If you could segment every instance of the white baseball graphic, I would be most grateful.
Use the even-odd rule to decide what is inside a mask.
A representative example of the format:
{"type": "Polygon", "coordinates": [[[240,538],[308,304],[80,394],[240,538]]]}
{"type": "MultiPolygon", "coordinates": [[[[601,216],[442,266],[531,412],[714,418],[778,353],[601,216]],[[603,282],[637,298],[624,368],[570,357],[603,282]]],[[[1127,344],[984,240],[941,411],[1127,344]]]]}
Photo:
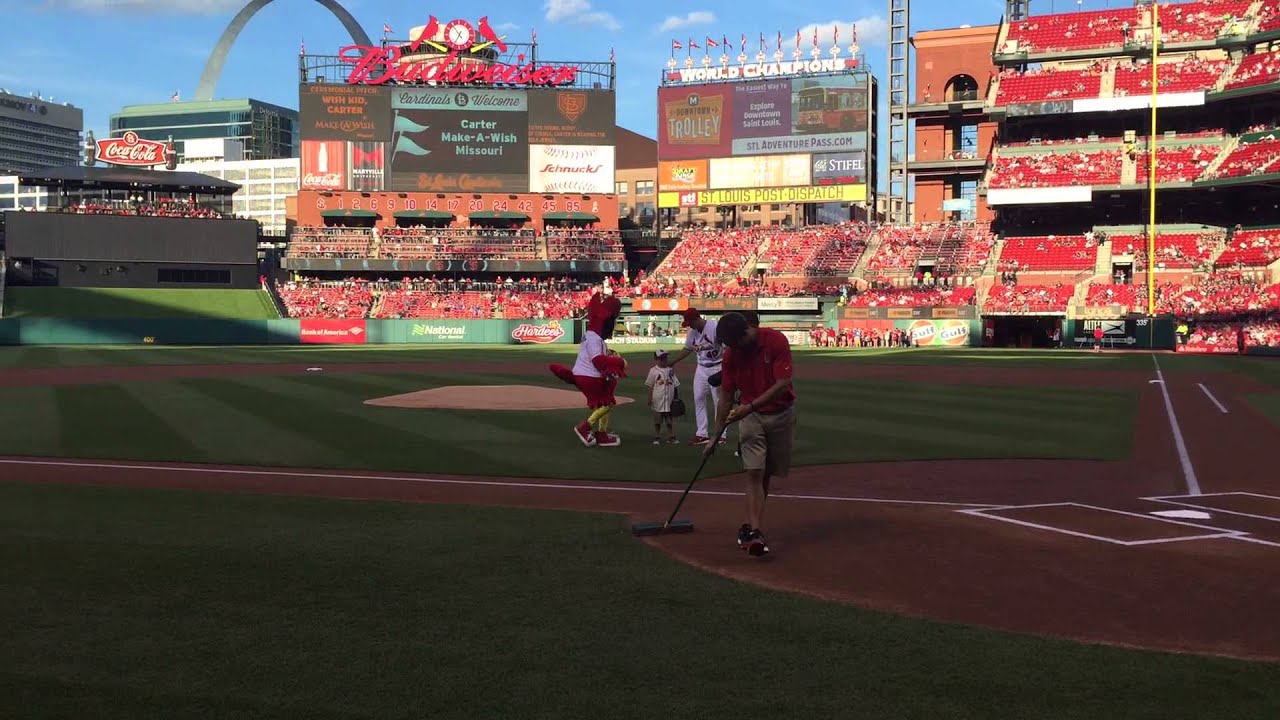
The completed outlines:
{"type": "Polygon", "coordinates": [[[569,193],[590,193],[605,194],[613,192],[615,157],[614,146],[570,145],[530,145],[530,192],[569,193]]]}

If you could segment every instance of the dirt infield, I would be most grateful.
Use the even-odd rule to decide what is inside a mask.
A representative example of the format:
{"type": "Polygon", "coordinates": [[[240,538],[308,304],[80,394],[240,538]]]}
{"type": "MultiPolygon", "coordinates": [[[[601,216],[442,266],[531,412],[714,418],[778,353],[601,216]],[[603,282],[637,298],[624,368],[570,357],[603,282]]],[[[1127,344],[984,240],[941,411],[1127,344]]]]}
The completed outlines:
{"type": "MultiPolygon", "coordinates": [[[[547,410],[580,408],[585,406],[583,395],[577,391],[526,385],[466,385],[462,386],[444,386],[408,393],[365,400],[364,404],[376,406],[421,409],[507,410],[547,410]]],[[[615,399],[620,406],[631,403],[633,399],[619,396],[615,399]]]]}
{"type": "MultiPolygon", "coordinates": [[[[988,461],[914,462],[800,467],[774,492],[766,519],[773,556],[762,561],[745,556],[732,541],[742,514],[740,477],[709,480],[693,492],[681,513],[698,523],[693,534],[644,539],[653,547],[706,571],[775,588],[876,609],[958,623],[1116,645],[1280,661],[1279,584],[1270,581],[1280,560],[1280,484],[1257,450],[1280,445],[1280,432],[1241,399],[1249,384],[1212,377],[1158,377],[1153,373],[1103,373],[1097,384],[1143,387],[1133,456],[1126,462],[1064,461],[988,461]],[[1173,509],[1195,509],[1209,517],[1187,520],[1153,515],[1173,509]],[[1162,390],[1166,390],[1181,431],[1173,433],[1162,390]],[[1208,383],[1224,411],[1214,408],[1197,385],[1208,383]]],[[[616,483],[552,482],[510,478],[451,477],[20,458],[0,459],[0,477],[9,481],[127,486],[571,509],[619,513],[619,533],[631,522],[664,518],[682,487],[616,483]]],[[[300,365],[188,367],[99,368],[0,372],[0,384],[62,384],[306,370],[300,365]]],[[[940,383],[1009,384],[1008,372],[893,366],[875,375],[940,383]]],[[[400,366],[365,364],[324,367],[326,372],[404,372],[400,366]]],[[[1063,385],[1062,371],[1039,371],[1041,385],[1063,385]]],[[[841,366],[824,364],[813,374],[835,378],[841,366]]],[[[867,377],[867,367],[843,367],[846,377],[867,377]]],[[[1023,369],[1014,381],[1032,383],[1037,374],[1023,369]]],[[[512,364],[500,364],[502,374],[513,374],[512,364]]]]}

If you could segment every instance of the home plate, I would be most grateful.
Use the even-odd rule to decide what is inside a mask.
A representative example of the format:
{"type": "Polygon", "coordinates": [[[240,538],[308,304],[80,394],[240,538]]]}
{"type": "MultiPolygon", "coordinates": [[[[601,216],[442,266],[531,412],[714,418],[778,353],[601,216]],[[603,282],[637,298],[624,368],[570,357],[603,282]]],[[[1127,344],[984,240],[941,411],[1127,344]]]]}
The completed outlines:
{"type": "Polygon", "coordinates": [[[308,372],[315,372],[322,371],[323,369],[319,367],[310,367],[305,370],[308,372]]]}
{"type": "Polygon", "coordinates": [[[1207,520],[1212,517],[1209,513],[1195,510],[1168,510],[1166,511],[1154,511],[1149,514],[1163,517],[1185,519],[1207,520]]]}

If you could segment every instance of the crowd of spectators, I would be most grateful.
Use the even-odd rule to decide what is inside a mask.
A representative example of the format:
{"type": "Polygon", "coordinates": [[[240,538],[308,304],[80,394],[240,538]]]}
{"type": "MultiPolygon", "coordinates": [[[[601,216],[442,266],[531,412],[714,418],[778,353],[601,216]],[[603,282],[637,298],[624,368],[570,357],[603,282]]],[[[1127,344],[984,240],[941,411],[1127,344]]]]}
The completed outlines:
{"type": "Polygon", "coordinates": [[[956,307],[975,304],[976,290],[973,286],[957,287],[946,285],[914,285],[906,287],[871,287],[848,298],[845,304],[850,307],[956,307]]]}
{"type": "Polygon", "coordinates": [[[1195,2],[1179,3],[1162,6],[1159,12],[1162,39],[1170,43],[1212,40],[1222,34],[1238,32],[1239,22],[1249,10],[1253,0],[1199,0],[1195,2]]]}
{"type": "Polygon", "coordinates": [[[276,290],[289,316],[298,318],[463,319],[520,318],[563,319],[580,316],[591,291],[586,285],[567,279],[497,278],[493,281],[406,276],[399,280],[351,278],[336,280],[308,278],[276,284],[276,290]]]}
{"type": "Polygon", "coordinates": [[[1023,71],[1008,68],[997,75],[999,81],[995,105],[1000,106],[1018,103],[1039,102],[1053,100],[1097,98],[1101,93],[1102,76],[1108,67],[1107,62],[1099,61],[1082,70],[1038,69],[1023,71]]]}
{"type": "Polygon", "coordinates": [[[999,51],[1005,53],[1013,51],[1040,52],[1066,51],[1118,46],[1132,37],[1133,31],[1139,24],[1141,10],[1136,6],[1093,11],[1033,16],[1023,20],[1011,22],[1006,37],[1006,42],[999,51]]]}
{"type": "Polygon", "coordinates": [[[656,274],[668,277],[730,277],[738,274],[756,251],[769,230],[767,226],[756,226],[751,228],[722,230],[711,229],[697,230],[683,234],[681,240],[663,261],[656,274]]]}
{"type": "MultiPolygon", "coordinates": [[[[1192,54],[1175,61],[1159,63],[1157,73],[1160,93],[1194,92],[1212,89],[1230,65],[1228,60],[1208,60],[1192,54]]],[[[1119,62],[1115,66],[1114,93],[1115,97],[1151,95],[1151,68],[1149,60],[1141,62],[1119,62]]]]}
{"type": "Polygon", "coordinates": [[[1280,311],[1280,284],[1268,284],[1251,275],[1239,272],[1220,271],[1199,278],[1189,283],[1162,283],[1157,286],[1157,311],[1164,313],[1171,313],[1181,317],[1229,317],[1247,313],[1280,311]]]}
{"type": "Polygon", "coordinates": [[[1237,226],[1230,241],[1215,263],[1218,268],[1247,267],[1263,267],[1280,258],[1280,228],[1273,228],[1253,230],[1244,230],[1237,226]]]}
{"type": "Polygon", "coordinates": [[[993,189],[1021,188],[1068,187],[1083,185],[1120,185],[1123,161],[1119,149],[1086,152],[1074,151],[1057,153],[1049,152],[1013,155],[998,155],[990,172],[988,186],[993,189]]]}
{"type": "Polygon", "coordinates": [[[616,232],[585,229],[548,228],[544,235],[548,260],[563,261],[569,260],[588,261],[621,261],[625,259],[624,249],[620,235],[616,232]]]}
{"type": "Polygon", "coordinates": [[[114,215],[200,219],[223,219],[223,215],[217,211],[192,201],[187,198],[165,198],[150,202],[141,202],[130,200],[108,200],[104,199],[84,200],[78,203],[58,208],[50,207],[49,211],[73,214],[104,215],[114,215]]]}
{"type": "MultiPolygon", "coordinates": [[[[1222,145],[1193,145],[1173,146],[1156,146],[1157,155],[1156,178],[1157,183],[1189,183],[1200,177],[1222,150],[1222,145]]],[[[1136,154],[1137,170],[1136,179],[1139,184],[1146,183],[1150,175],[1150,152],[1147,150],[1136,154]]]]}
{"type": "Polygon", "coordinates": [[[391,227],[380,231],[380,255],[390,258],[416,260],[455,259],[491,259],[532,260],[538,258],[536,233],[531,230],[518,230],[479,228],[455,228],[433,229],[418,227],[391,227]]]}
{"type": "Polygon", "coordinates": [[[1035,271],[1068,271],[1090,269],[1096,264],[1097,250],[1097,240],[1087,235],[1062,236],[1050,235],[1048,236],[1006,238],[997,266],[999,271],[1013,273],[1035,271]]]}
{"type": "Polygon", "coordinates": [[[1064,313],[1074,293],[1074,286],[1059,283],[1051,285],[996,285],[991,288],[983,308],[985,312],[1017,314],[1022,313],[1064,313]]]}
{"type": "MultiPolygon", "coordinates": [[[[1211,266],[1213,255],[1225,240],[1225,233],[1220,230],[1208,230],[1198,233],[1172,233],[1156,232],[1156,255],[1155,266],[1157,270],[1176,269],[1208,270],[1211,266]]],[[[1147,267],[1147,240],[1145,236],[1118,234],[1110,237],[1113,255],[1120,254],[1133,255],[1133,270],[1140,271],[1147,267]]]]}
{"type": "Polygon", "coordinates": [[[1258,86],[1273,83],[1280,82],[1280,52],[1258,52],[1244,57],[1224,86],[1224,90],[1258,86]]]}
{"type": "Polygon", "coordinates": [[[1254,176],[1276,171],[1274,165],[1280,157],[1280,140],[1273,132],[1248,142],[1242,141],[1227,155],[1213,172],[1207,172],[1202,175],[1201,180],[1254,176]]]}
{"type": "Polygon", "coordinates": [[[287,253],[287,257],[336,259],[343,258],[370,258],[374,238],[372,229],[366,228],[331,227],[307,227],[296,227],[291,235],[287,253]]]}
{"type": "Polygon", "coordinates": [[[809,333],[810,345],[814,347],[908,347],[912,345],[912,340],[908,332],[904,329],[888,328],[884,329],[866,328],[850,328],[846,327],[838,330],[831,328],[814,328],[809,333]]]}

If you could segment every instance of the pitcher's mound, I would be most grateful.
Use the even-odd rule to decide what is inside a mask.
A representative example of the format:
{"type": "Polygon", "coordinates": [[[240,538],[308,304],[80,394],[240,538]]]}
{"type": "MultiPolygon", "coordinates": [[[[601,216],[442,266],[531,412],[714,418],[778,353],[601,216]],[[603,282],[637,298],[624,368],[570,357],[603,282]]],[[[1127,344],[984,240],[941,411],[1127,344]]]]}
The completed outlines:
{"type": "MultiPolygon", "coordinates": [[[[366,400],[365,404],[387,407],[480,410],[530,410],[581,409],[586,407],[585,398],[579,391],[573,390],[521,385],[468,385],[464,386],[445,386],[414,392],[366,400]]],[[[617,396],[618,405],[630,403],[633,399],[617,396]]]]}

